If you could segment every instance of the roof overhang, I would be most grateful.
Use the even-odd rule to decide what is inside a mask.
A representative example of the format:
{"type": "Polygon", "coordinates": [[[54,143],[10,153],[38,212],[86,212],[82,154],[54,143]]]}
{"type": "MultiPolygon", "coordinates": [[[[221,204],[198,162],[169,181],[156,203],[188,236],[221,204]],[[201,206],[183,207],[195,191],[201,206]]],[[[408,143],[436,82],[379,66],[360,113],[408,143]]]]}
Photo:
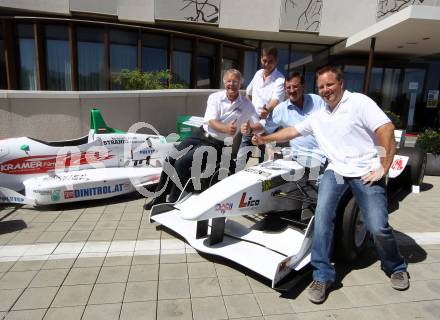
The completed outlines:
{"type": "Polygon", "coordinates": [[[412,5],[398,12],[351,36],[345,41],[337,45],[333,49],[333,53],[338,53],[354,51],[368,51],[370,48],[371,38],[376,38],[375,49],[375,53],[383,53],[416,56],[423,56],[435,54],[440,52],[440,7],[417,5],[412,5]]]}

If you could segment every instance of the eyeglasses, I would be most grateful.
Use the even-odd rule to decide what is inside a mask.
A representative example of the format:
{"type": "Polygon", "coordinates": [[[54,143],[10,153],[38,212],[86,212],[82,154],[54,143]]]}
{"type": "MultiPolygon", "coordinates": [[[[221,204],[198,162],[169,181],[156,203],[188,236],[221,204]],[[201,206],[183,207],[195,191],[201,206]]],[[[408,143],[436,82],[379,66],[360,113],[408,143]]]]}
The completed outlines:
{"type": "Polygon", "coordinates": [[[223,82],[226,84],[234,84],[235,85],[240,83],[240,81],[236,80],[228,80],[223,82]]]}

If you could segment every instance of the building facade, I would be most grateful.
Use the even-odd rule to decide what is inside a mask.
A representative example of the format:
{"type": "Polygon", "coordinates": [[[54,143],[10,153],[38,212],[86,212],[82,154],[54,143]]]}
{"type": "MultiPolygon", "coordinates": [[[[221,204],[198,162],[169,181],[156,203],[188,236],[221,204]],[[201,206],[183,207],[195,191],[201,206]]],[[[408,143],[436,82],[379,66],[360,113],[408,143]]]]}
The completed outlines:
{"type": "Polygon", "coordinates": [[[438,98],[440,87],[440,0],[309,0],[173,0],[46,0],[42,1],[0,0],[0,89],[14,90],[85,91],[120,90],[115,78],[123,70],[157,71],[170,70],[174,81],[186,88],[221,88],[223,70],[233,67],[242,71],[247,84],[259,66],[259,54],[262,47],[273,46],[278,48],[280,57],[278,69],[286,75],[292,71],[301,71],[305,76],[308,91],[315,91],[315,70],[328,63],[339,65],[345,73],[345,85],[348,90],[367,93],[384,109],[400,115],[406,128],[417,131],[427,127],[439,128],[438,98]]]}

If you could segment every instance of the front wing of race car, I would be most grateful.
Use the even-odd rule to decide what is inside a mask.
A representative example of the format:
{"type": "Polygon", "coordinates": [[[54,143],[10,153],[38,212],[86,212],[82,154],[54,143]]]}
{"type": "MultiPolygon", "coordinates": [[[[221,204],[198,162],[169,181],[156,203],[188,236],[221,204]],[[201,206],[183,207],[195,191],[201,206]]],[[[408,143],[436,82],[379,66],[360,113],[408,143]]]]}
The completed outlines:
{"type": "Polygon", "coordinates": [[[239,219],[246,215],[253,215],[265,213],[270,211],[274,214],[288,210],[297,209],[301,210],[302,204],[299,200],[278,196],[297,190],[298,186],[296,182],[302,179],[305,169],[295,161],[281,160],[271,161],[246,169],[224,179],[198,195],[191,195],[174,204],[165,204],[153,206],[149,218],[178,233],[195,249],[205,253],[222,257],[235,262],[271,280],[273,287],[289,273],[301,270],[310,262],[310,250],[313,226],[313,217],[305,221],[303,228],[297,228],[290,226],[276,232],[270,232],[248,226],[239,219]],[[205,226],[206,230],[202,230],[201,225],[205,226]]]}

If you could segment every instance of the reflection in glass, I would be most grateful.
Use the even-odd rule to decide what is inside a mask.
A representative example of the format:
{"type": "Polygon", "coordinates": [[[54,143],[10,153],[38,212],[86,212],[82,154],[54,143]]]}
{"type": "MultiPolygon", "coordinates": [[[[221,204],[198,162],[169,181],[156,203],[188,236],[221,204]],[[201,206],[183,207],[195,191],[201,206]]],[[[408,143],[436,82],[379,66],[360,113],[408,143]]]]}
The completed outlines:
{"type": "Polygon", "coordinates": [[[384,71],[382,91],[382,99],[381,106],[383,110],[391,110],[394,112],[399,113],[391,107],[395,104],[397,98],[399,85],[399,81],[401,70],[392,68],[385,68],[384,71]]]}
{"type": "Polygon", "coordinates": [[[72,90],[70,54],[68,38],[68,30],[67,26],[49,25],[45,25],[45,36],[46,52],[47,84],[48,90],[72,90]]]}
{"type": "Polygon", "coordinates": [[[153,34],[142,34],[142,71],[145,72],[157,71],[164,70],[168,69],[168,43],[169,39],[168,36],[159,35],[153,34]]]}
{"type": "Polygon", "coordinates": [[[212,58],[208,57],[198,57],[197,60],[197,79],[196,88],[202,89],[206,89],[211,87],[212,82],[213,68],[212,58]]]}
{"type": "Polygon", "coordinates": [[[257,70],[258,64],[258,53],[255,51],[245,51],[244,64],[244,84],[242,85],[246,86],[250,83],[254,75],[257,70]]]}
{"type": "Polygon", "coordinates": [[[190,88],[191,60],[192,54],[188,52],[177,51],[173,51],[173,60],[172,67],[173,79],[173,83],[178,83],[182,84],[186,88],[190,88]]]}
{"type": "Polygon", "coordinates": [[[383,68],[379,68],[375,67],[376,68],[372,68],[369,86],[368,95],[371,99],[372,98],[380,107],[382,103],[382,84],[383,72],[383,68]]]}
{"type": "Polygon", "coordinates": [[[78,27],[77,32],[78,68],[78,78],[79,90],[104,90],[105,87],[104,82],[104,45],[103,41],[104,35],[104,30],[100,28],[94,28],[78,27]]]}
{"type": "MultiPolygon", "coordinates": [[[[0,89],[5,89],[7,88],[6,73],[5,63],[4,48],[3,40],[4,39],[0,38],[0,89]]],[[[0,34],[1,36],[1,32],[0,34]]]]}
{"type": "MultiPolygon", "coordinates": [[[[110,30],[110,71],[112,80],[123,70],[132,70],[136,69],[137,65],[137,33],[135,32],[118,30],[110,30]]],[[[112,81],[111,85],[111,89],[122,89],[112,81]]]]}
{"type": "Polygon", "coordinates": [[[19,88],[23,90],[37,90],[37,75],[36,62],[35,45],[35,41],[33,35],[32,24],[19,24],[17,27],[18,38],[19,62],[19,88]]]}
{"type": "Polygon", "coordinates": [[[346,89],[352,92],[363,92],[363,88],[364,78],[365,68],[364,66],[360,66],[346,65],[344,68],[344,83],[345,89],[346,89]]]}
{"type": "Polygon", "coordinates": [[[142,47],[142,71],[147,72],[165,70],[167,69],[168,53],[167,49],[154,48],[148,47],[142,47]]]}

